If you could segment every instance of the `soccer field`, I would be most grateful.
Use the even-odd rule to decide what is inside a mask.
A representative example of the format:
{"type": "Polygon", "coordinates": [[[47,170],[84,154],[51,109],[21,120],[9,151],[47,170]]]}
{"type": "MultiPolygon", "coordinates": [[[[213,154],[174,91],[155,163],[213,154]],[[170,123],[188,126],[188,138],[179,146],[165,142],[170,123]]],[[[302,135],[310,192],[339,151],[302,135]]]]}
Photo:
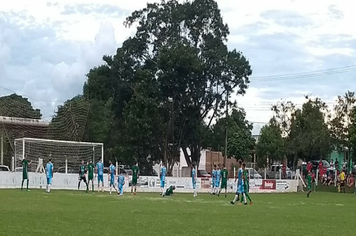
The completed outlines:
{"type": "Polygon", "coordinates": [[[115,194],[111,195],[107,193],[89,193],[74,191],[53,191],[48,195],[44,191],[34,190],[30,192],[15,190],[0,190],[0,235],[108,235],[140,235],[144,236],[153,235],[244,235],[249,236],[280,235],[295,236],[318,235],[322,236],[331,235],[355,235],[356,195],[350,194],[326,193],[313,193],[309,199],[303,193],[289,194],[250,194],[255,204],[246,206],[232,205],[228,202],[235,196],[231,193],[227,198],[201,194],[195,199],[189,194],[176,194],[175,196],[162,198],[158,193],[138,193],[135,197],[129,194],[119,197],[115,194]]]}

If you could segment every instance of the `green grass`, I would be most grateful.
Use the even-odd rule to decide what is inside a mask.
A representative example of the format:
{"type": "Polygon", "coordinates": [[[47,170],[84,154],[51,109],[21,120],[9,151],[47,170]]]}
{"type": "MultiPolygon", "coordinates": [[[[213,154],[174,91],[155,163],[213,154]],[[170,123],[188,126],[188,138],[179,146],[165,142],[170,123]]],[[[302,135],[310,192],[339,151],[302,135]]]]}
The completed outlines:
{"type": "Polygon", "coordinates": [[[213,196],[206,194],[200,194],[196,200],[189,194],[177,194],[172,197],[161,198],[158,193],[146,194],[140,193],[134,197],[128,194],[120,198],[116,195],[110,195],[103,193],[86,194],[85,192],[69,191],[53,191],[48,195],[44,191],[34,190],[30,192],[16,190],[0,190],[0,235],[96,235],[139,235],[143,236],[156,235],[242,235],[255,236],[280,235],[294,236],[319,235],[354,235],[355,231],[356,205],[356,195],[321,192],[313,192],[309,199],[304,193],[286,194],[250,194],[255,204],[246,206],[230,205],[229,200],[233,199],[233,194],[228,195],[228,198],[213,196]]]}

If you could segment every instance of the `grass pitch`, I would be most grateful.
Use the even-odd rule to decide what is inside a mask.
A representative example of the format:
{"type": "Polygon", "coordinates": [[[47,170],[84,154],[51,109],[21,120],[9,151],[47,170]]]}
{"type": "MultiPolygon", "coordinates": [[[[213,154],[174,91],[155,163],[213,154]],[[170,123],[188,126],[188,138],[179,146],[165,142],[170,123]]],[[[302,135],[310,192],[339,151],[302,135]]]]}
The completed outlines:
{"type": "Polygon", "coordinates": [[[195,200],[191,194],[176,194],[175,196],[162,198],[158,193],[139,193],[135,196],[126,193],[123,197],[119,197],[115,194],[111,195],[107,193],[89,193],[74,191],[58,191],[54,190],[49,194],[39,190],[33,190],[29,192],[17,190],[0,190],[0,235],[96,235],[139,235],[143,236],[156,235],[230,235],[267,236],[271,235],[304,236],[351,235],[355,235],[356,201],[356,195],[319,192],[312,193],[309,199],[304,193],[288,194],[250,194],[255,204],[246,206],[232,205],[228,202],[235,196],[231,194],[225,199],[223,195],[219,197],[201,193],[195,200]]]}

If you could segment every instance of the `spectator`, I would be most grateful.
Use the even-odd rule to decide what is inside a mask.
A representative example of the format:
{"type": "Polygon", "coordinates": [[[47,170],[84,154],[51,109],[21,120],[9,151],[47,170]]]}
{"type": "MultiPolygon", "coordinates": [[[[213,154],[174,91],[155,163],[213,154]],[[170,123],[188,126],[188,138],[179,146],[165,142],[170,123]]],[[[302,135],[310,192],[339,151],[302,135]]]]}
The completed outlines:
{"type": "Polygon", "coordinates": [[[342,167],[343,172],[345,172],[347,169],[347,163],[345,159],[344,159],[342,167]]]}
{"type": "Polygon", "coordinates": [[[345,174],[344,170],[342,170],[339,177],[340,179],[340,191],[344,193],[345,193],[345,174]]]}
{"type": "Polygon", "coordinates": [[[339,163],[337,159],[335,161],[335,167],[336,171],[339,171],[339,163]]]}
{"type": "Polygon", "coordinates": [[[323,163],[321,158],[318,165],[319,171],[319,176],[320,180],[322,180],[323,172],[323,163]]]}
{"type": "Polygon", "coordinates": [[[286,179],[286,165],[284,160],[282,167],[282,171],[283,179],[286,179]]]}
{"type": "Polygon", "coordinates": [[[334,167],[334,163],[332,158],[330,162],[330,167],[333,168],[334,167]]]}
{"type": "Polygon", "coordinates": [[[328,183],[328,177],[326,173],[325,172],[322,176],[321,183],[322,181],[322,185],[327,185],[328,183]]]}

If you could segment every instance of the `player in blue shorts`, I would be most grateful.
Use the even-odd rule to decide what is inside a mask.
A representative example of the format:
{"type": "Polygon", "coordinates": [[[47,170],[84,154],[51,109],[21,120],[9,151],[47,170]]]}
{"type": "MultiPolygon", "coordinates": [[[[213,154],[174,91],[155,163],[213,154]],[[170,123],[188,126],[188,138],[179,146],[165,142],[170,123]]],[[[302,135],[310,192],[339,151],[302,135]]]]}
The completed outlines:
{"type": "Polygon", "coordinates": [[[235,197],[233,201],[230,201],[231,204],[235,204],[236,201],[239,201],[240,194],[242,195],[244,191],[243,180],[243,171],[241,167],[242,166],[242,162],[240,159],[238,162],[239,166],[237,178],[237,189],[235,197]]]}
{"type": "Polygon", "coordinates": [[[192,179],[193,195],[195,197],[197,197],[196,183],[197,179],[196,168],[195,170],[196,165],[194,162],[192,165],[192,179]]]}
{"type": "Polygon", "coordinates": [[[103,178],[104,180],[103,176],[104,164],[103,166],[102,160],[98,160],[100,161],[96,164],[96,173],[98,177],[98,191],[100,191],[100,181],[102,184],[102,192],[104,192],[104,185],[103,178]]]}
{"type": "Polygon", "coordinates": [[[220,167],[221,166],[217,165],[216,175],[215,184],[216,188],[214,192],[214,194],[218,194],[220,184],[221,178],[221,172],[220,167]]]}
{"type": "Polygon", "coordinates": [[[50,192],[50,188],[52,183],[53,173],[53,164],[51,163],[51,159],[49,159],[49,161],[46,165],[45,171],[47,180],[46,191],[48,193],[50,192]]]}
{"type": "Polygon", "coordinates": [[[111,161],[109,161],[110,165],[109,167],[110,177],[110,190],[109,194],[111,194],[112,188],[112,186],[115,190],[116,192],[117,190],[115,186],[115,172],[116,170],[115,165],[113,165],[111,161]]]}
{"type": "Polygon", "coordinates": [[[121,196],[123,195],[123,189],[125,182],[125,178],[123,174],[121,173],[118,177],[118,195],[121,196]]]}
{"type": "Polygon", "coordinates": [[[215,190],[216,186],[215,187],[216,179],[216,165],[214,165],[212,172],[212,187],[211,194],[215,194],[215,190]]]}
{"type": "Polygon", "coordinates": [[[167,170],[164,163],[163,162],[160,174],[160,181],[161,191],[162,191],[161,195],[164,196],[165,192],[165,179],[167,171],[167,170]]]}

